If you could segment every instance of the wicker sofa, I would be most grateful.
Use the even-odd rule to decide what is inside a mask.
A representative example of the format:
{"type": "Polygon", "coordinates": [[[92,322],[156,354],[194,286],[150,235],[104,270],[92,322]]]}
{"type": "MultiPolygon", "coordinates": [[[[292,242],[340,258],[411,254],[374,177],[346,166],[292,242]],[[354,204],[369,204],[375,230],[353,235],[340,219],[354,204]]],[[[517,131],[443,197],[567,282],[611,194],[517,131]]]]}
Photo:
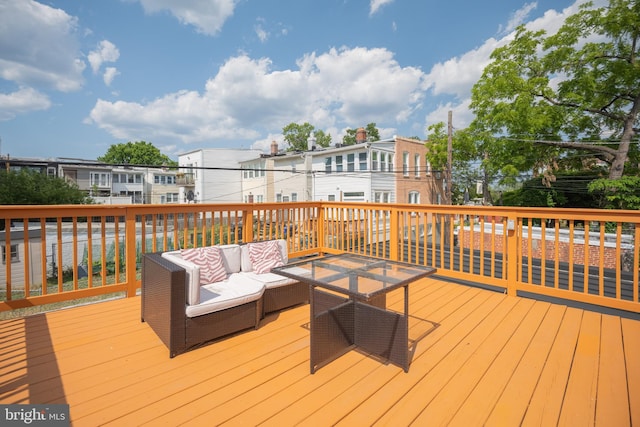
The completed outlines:
{"type": "MultiPolygon", "coordinates": [[[[167,347],[171,357],[215,339],[250,328],[257,329],[262,318],[267,314],[310,301],[308,286],[296,281],[268,272],[258,272],[254,267],[250,254],[251,244],[260,245],[263,241],[241,245],[217,245],[226,274],[224,280],[204,284],[200,279],[200,267],[196,263],[183,258],[184,251],[145,254],[142,263],[142,321],[148,323],[167,347]]],[[[285,240],[277,240],[282,260],[285,264],[289,261],[285,240]]]]}

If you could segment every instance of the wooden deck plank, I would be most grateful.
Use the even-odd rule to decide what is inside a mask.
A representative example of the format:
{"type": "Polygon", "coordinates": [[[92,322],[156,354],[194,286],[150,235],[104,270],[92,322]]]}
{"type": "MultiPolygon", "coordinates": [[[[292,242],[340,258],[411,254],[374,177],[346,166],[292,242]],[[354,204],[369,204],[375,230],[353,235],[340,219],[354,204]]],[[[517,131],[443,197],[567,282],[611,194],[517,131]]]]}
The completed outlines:
{"type": "Polygon", "coordinates": [[[435,418],[441,419],[447,416],[446,412],[451,412],[450,401],[446,396],[442,398],[441,392],[446,389],[457,393],[456,386],[448,387],[454,378],[462,378],[464,374],[473,371],[483,364],[487,356],[483,349],[492,345],[500,345],[501,340],[512,333],[522,317],[532,306],[533,302],[519,299],[507,298],[504,302],[479,323],[471,332],[461,340],[445,358],[416,385],[411,394],[405,395],[378,421],[384,425],[388,425],[396,420],[404,425],[416,422],[421,413],[433,405],[436,411],[429,411],[429,415],[435,418]],[[465,366],[471,366],[468,371],[465,366]],[[481,356],[477,358],[472,356],[481,356]]]}
{"type": "Polygon", "coordinates": [[[640,425],[640,365],[639,361],[640,349],[640,321],[633,320],[622,318],[621,321],[623,340],[623,346],[625,357],[625,362],[627,377],[628,391],[628,395],[631,423],[633,425],[640,425]]]}
{"type": "Polygon", "coordinates": [[[502,392],[490,415],[484,423],[488,426],[507,426],[520,425],[522,421],[530,400],[557,334],[567,308],[559,305],[551,305],[545,317],[520,362],[502,392]]]}
{"type": "Polygon", "coordinates": [[[630,425],[630,419],[627,380],[620,318],[612,316],[602,315],[602,323],[600,361],[598,373],[597,396],[595,420],[596,424],[622,426],[630,425]]]}
{"type": "MultiPolygon", "coordinates": [[[[600,349],[601,321],[602,315],[592,312],[585,311],[583,315],[580,332],[568,381],[559,421],[563,425],[589,425],[593,424],[595,417],[596,398],[600,349]]],[[[571,353],[564,356],[570,357],[571,353]]]]}
{"type": "MultiPolygon", "coordinates": [[[[527,314],[523,320],[501,349],[497,349],[497,343],[493,344],[498,354],[491,354],[492,349],[484,348],[488,358],[487,362],[488,368],[481,372],[482,366],[465,365],[465,370],[469,371],[470,367],[475,367],[469,372],[462,372],[458,373],[458,379],[468,382],[472,385],[474,376],[478,377],[477,385],[473,387],[466,387],[466,391],[472,391],[465,399],[457,402],[455,406],[443,421],[452,426],[457,425],[464,426],[484,424],[510,379],[517,368],[542,324],[550,307],[549,303],[536,303],[527,314]]],[[[451,382],[439,395],[447,394],[447,399],[452,400],[450,389],[457,386],[451,382]]],[[[421,415],[417,420],[426,419],[435,407],[432,403],[421,415]]],[[[464,398],[463,393],[459,393],[460,399],[464,398]]]]}
{"type": "MultiPolygon", "coordinates": [[[[402,397],[406,395],[420,394],[421,390],[417,388],[431,370],[438,366],[449,353],[481,322],[493,312],[510,308],[509,299],[499,294],[487,294],[466,301],[461,305],[454,306],[451,314],[438,322],[441,326],[432,334],[428,338],[435,341],[433,345],[424,349],[426,354],[413,362],[408,376],[398,375],[383,388],[378,390],[340,421],[339,425],[371,425],[381,418],[388,411],[393,408],[402,397]]],[[[424,407],[425,401],[421,399],[420,408],[424,407]]]]}
{"type": "Polygon", "coordinates": [[[522,422],[523,426],[557,425],[564,398],[568,378],[573,360],[573,356],[580,331],[580,326],[583,310],[568,308],[539,379],[522,422]]]}
{"type": "MultiPolygon", "coordinates": [[[[218,414],[214,418],[219,422],[224,419],[220,407],[225,406],[224,413],[231,411],[227,402],[238,396],[242,396],[246,406],[250,401],[247,395],[252,394],[252,399],[260,398],[253,391],[269,378],[278,378],[293,367],[308,361],[308,338],[304,333],[287,335],[279,334],[268,334],[266,338],[271,342],[269,347],[261,342],[257,343],[261,348],[256,350],[253,359],[239,364],[230,364],[224,371],[218,372],[203,367],[200,373],[201,381],[189,388],[189,393],[175,393],[161,396],[162,398],[120,419],[121,422],[146,423],[155,424],[160,417],[167,421],[194,418],[212,409],[218,414]]],[[[301,322],[303,318],[299,311],[289,318],[295,323],[301,322]]],[[[204,364],[208,363],[205,359],[204,364]]]]}
{"type": "MultiPolygon", "coordinates": [[[[300,306],[266,317],[258,329],[230,336],[171,359],[167,349],[149,327],[140,321],[140,298],[122,299],[0,322],[0,403],[69,403],[73,426],[116,425],[150,425],[278,424],[333,425],[414,424],[489,425],[551,425],[580,422],[604,425],[640,424],[640,321],[518,298],[430,278],[410,288],[410,338],[413,353],[409,372],[354,350],[309,375],[309,306],[300,306]]],[[[402,293],[393,293],[387,303],[396,309],[402,306],[402,293]]]]}
{"type": "MultiPolygon", "coordinates": [[[[113,415],[111,408],[119,404],[121,413],[128,414],[153,403],[161,397],[170,396],[184,392],[189,392],[193,388],[211,378],[215,378],[237,367],[244,369],[257,358],[276,350],[284,343],[288,343],[297,332],[301,338],[306,332],[301,328],[287,328],[288,335],[277,332],[283,326],[274,321],[265,325],[260,334],[251,334],[258,331],[251,330],[228,338],[206,347],[180,355],[173,359],[168,359],[168,354],[163,351],[161,356],[170,362],[164,364],[164,374],[158,377],[156,369],[143,368],[139,372],[135,383],[117,393],[104,391],[103,395],[90,401],[77,402],[74,406],[75,410],[74,416],[90,425],[96,425],[110,420],[113,415]],[[214,356],[215,362],[211,361],[214,356]]],[[[238,379],[235,374],[232,379],[238,379]]],[[[169,411],[174,406],[169,406],[169,411]]]]}

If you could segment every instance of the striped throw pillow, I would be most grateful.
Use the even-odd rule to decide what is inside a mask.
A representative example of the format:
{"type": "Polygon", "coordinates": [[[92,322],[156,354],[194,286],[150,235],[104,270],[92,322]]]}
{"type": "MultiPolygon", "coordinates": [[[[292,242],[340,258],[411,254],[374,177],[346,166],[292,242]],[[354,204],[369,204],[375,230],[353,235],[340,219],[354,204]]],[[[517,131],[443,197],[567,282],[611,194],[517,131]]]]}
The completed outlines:
{"type": "Polygon", "coordinates": [[[272,268],[284,265],[279,243],[274,240],[272,241],[259,242],[253,243],[249,243],[249,254],[254,273],[260,274],[269,273],[272,268]]]}
{"type": "Polygon", "coordinates": [[[199,248],[185,249],[181,250],[181,254],[184,259],[193,263],[200,267],[200,285],[204,285],[225,280],[227,277],[227,273],[224,266],[220,249],[216,247],[205,247],[199,248]]]}

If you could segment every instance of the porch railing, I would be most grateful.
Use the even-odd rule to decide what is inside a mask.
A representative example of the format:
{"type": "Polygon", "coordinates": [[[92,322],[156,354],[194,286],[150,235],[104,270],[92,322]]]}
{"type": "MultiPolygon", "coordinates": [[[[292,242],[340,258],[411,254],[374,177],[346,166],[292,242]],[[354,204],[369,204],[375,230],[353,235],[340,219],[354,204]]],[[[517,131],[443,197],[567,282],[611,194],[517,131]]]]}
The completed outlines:
{"type": "Polygon", "coordinates": [[[640,213],[635,211],[592,210],[319,202],[291,203],[86,206],[5,206],[0,209],[0,223],[5,223],[5,231],[0,232],[0,311],[116,293],[134,296],[140,287],[140,260],[144,253],[215,244],[237,243],[275,238],[287,238],[291,257],[323,253],[353,252],[436,267],[440,276],[487,285],[514,295],[525,293],[561,298],[640,313],[639,279],[640,213]]]}

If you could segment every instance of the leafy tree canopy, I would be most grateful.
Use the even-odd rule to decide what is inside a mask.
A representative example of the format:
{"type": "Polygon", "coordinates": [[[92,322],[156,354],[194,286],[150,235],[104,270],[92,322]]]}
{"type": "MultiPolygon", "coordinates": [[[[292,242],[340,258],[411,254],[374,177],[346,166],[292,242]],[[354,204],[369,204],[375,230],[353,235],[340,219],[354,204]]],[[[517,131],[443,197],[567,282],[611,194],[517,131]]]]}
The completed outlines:
{"type": "MultiPolygon", "coordinates": [[[[365,128],[367,135],[366,140],[369,142],[380,141],[379,131],[376,126],[376,123],[372,123],[367,124],[365,128]]],[[[351,145],[356,144],[356,137],[357,129],[347,129],[342,141],[343,145],[351,145]]]]}
{"type": "Polygon", "coordinates": [[[521,188],[516,190],[503,193],[502,198],[503,205],[512,206],[545,207],[569,208],[595,208],[600,207],[598,197],[588,190],[589,183],[597,176],[594,173],[576,172],[570,173],[559,173],[551,183],[545,183],[542,177],[531,178],[523,183],[521,188]]]}
{"type": "Polygon", "coordinates": [[[594,8],[592,3],[584,3],[578,13],[568,18],[556,34],[549,35],[542,31],[530,31],[522,27],[518,28],[514,40],[492,52],[492,61],[485,69],[481,79],[473,86],[471,107],[476,116],[469,129],[473,134],[480,153],[489,153],[485,163],[494,169],[500,169],[504,177],[513,177],[524,171],[548,171],[553,174],[561,166],[556,160],[567,155],[567,150],[578,153],[582,163],[588,157],[608,164],[608,177],[613,180],[621,178],[630,160],[630,148],[640,125],[640,3],[636,0],[610,0],[608,7],[594,8]],[[603,135],[611,135],[606,142],[601,141],[603,135]]]}
{"type": "Polygon", "coordinates": [[[315,130],[314,126],[306,122],[303,124],[291,123],[284,127],[282,131],[284,136],[284,140],[289,144],[288,151],[306,151],[308,148],[308,140],[312,133],[313,133],[316,140],[316,145],[323,147],[328,147],[331,142],[331,135],[321,130],[315,130]]]}
{"type": "Polygon", "coordinates": [[[111,164],[124,164],[154,166],[177,166],[177,162],[172,160],[166,155],[161,153],[159,149],[152,144],[144,141],[130,142],[111,145],[105,154],[96,160],[111,164]]]}
{"type": "Polygon", "coordinates": [[[91,199],[75,185],[67,182],[63,178],[52,177],[37,171],[32,171],[27,169],[23,169],[19,171],[12,171],[0,170],[0,204],[5,205],[43,205],[66,204],[80,204],[91,203],[91,199]]]}

